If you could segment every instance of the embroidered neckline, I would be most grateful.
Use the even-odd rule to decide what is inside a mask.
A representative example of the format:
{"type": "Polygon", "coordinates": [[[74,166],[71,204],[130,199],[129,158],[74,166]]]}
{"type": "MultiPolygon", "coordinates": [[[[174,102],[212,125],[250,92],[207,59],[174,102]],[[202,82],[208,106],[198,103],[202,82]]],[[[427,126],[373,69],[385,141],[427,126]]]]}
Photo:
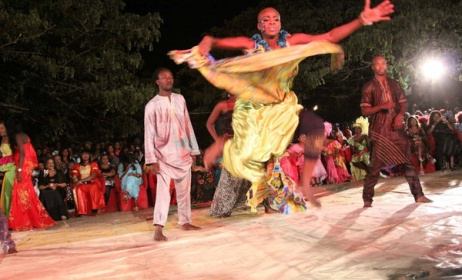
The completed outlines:
{"type": "MultiPolygon", "coordinates": [[[[255,47],[254,51],[257,51],[259,46],[261,46],[266,50],[264,51],[269,51],[273,49],[268,45],[268,43],[262,38],[261,34],[256,34],[252,36],[252,40],[256,41],[255,42],[255,47]]],[[[278,46],[282,48],[287,47],[286,36],[287,38],[288,32],[284,30],[280,30],[278,34],[278,46]]]]}

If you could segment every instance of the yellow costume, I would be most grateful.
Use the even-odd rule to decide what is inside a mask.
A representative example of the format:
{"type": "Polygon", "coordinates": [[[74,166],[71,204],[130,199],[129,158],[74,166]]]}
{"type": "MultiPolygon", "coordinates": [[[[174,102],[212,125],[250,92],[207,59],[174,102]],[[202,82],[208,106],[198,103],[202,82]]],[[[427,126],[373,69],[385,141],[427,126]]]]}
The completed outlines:
{"type": "Polygon", "coordinates": [[[291,141],[299,121],[298,115],[302,108],[294,92],[290,90],[293,80],[297,73],[299,63],[307,57],[320,54],[335,53],[335,66],[340,66],[343,54],[340,46],[324,41],[318,41],[303,45],[298,45],[265,52],[261,52],[213,62],[200,54],[197,47],[186,51],[173,51],[169,54],[176,63],[187,62],[191,68],[197,68],[206,79],[215,86],[237,96],[232,123],[234,131],[234,137],[226,142],[223,153],[223,165],[233,176],[246,179],[253,183],[248,195],[248,204],[254,212],[259,203],[267,196],[268,184],[273,179],[268,177],[266,167],[267,162],[272,158],[276,163],[278,158],[282,155],[291,141]]]}
{"type": "Polygon", "coordinates": [[[10,212],[12,191],[13,186],[14,182],[16,167],[15,167],[11,149],[9,144],[4,143],[0,145],[0,151],[2,155],[0,159],[0,172],[4,172],[4,176],[1,190],[0,201],[0,210],[4,213],[7,218],[10,212]]]}

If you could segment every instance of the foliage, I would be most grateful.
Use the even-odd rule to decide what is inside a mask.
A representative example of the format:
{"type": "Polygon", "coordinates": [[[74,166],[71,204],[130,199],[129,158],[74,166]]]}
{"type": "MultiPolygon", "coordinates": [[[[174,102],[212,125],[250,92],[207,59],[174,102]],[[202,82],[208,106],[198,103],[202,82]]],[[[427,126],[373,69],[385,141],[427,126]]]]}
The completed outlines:
{"type": "MultiPolygon", "coordinates": [[[[382,22],[370,27],[364,27],[340,43],[344,49],[346,58],[343,70],[335,74],[329,73],[330,56],[320,56],[309,58],[301,63],[299,73],[294,83],[294,90],[299,96],[303,104],[308,107],[319,105],[320,109],[319,114],[328,120],[337,122],[354,120],[360,115],[359,104],[362,85],[371,78],[370,61],[374,54],[384,54],[389,62],[389,75],[400,81],[405,89],[422,82],[422,78],[418,70],[422,61],[426,58],[437,55],[443,57],[453,79],[458,80],[461,73],[461,25],[462,19],[460,1],[434,0],[423,1],[415,0],[394,0],[395,12],[390,22],[382,22]]],[[[248,9],[221,27],[212,28],[208,34],[219,37],[244,35],[249,37],[258,32],[256,28],[256,16],[263,7],[273,7],[280,11],[283,29],[293,33],[301,33],[318,34],[326,32],[357,17],[363,7],[363,2],[358,0],[346,0],[342,1],[330,0],[317,1],[311,0],[294,0],[290,1],[274,0],[263,1],[256,7],[248,9]]],[[[222,96],[216,94],[211,98],[209,93],[221,93],[219,89],[211,90],[207,81],[194,74],[188,73],[195,70],[183,69],[183,76],[197,76],[194,86],[194,100],[205,100],[195,106],[201,110],[212,107],[222,96]]],[[[218,57],[237,54],[214,50],[213,55],[218,57]]],[[[380,1],[372,1],[372,6],[377,5],[380,1]]],[[[460,88],[460,82],[455,86],[460,88]]]]}
{"type": "Polygon", "coordinates": [[[110,135],[127,136],[141,132],[140,122],[145,104],[153,94],[152,86],[140,80],[135,73],[143,67],[143,59],[140,51],[145,48],[152,49],[154,42],[159,40],[160,36],[159,28],[162,20],[157,13],[140,16],[123,12],[125,4],[120,0],[43,0],[39,1],[25,0],[5,0],[0,3],[0,89],[2,96],[0,103],[1,119],[13,115],[21,116],[27,124],[31,124],[30,130],[42,141],[53,142],[64,137],[78,141],[86,137],[103,137],[110,135]]]}
{"type": "MultiPolygon", "coordinates": [[[[30,126],[28,131],[37,137],[36,141],[49,143],[64,138],[68,141],[80,141],[84,139],[123,137],[141,134],[144,107],[155,91],[151,80],[138,78],[144,67],[143,54],[152,49],[159,40],[162,21],[158,13],[137,15],[124,12],[125,5],[122,0],[39,0],[5,0],[0,2],[0,120],[12,115],[22,117],[30,126]]],[[[335,74],[329,72],[330,56],[319,56],[306,59],[300,65],[299,73],[294,83],[294,90],[306,107],[319,106],[319,114],[328,121],[354,120],[358,117],[361,86],[371,77],[370,60],[375,53],[383,53],[389,60],[389,75],[398,80],[411,93],[426,86],[418,70],[421,62],[428,57],[443,57],[453,83],[460,89],[461,64],[461,0],[393,0],[396,12],[391,22],[382,22],[370,27],[364,27],[340,43],[344,49],[346,58],[343,70],[335,74]]],[[[249,37],[258,32],[256,25],[257,14],[262,8],[270,6],[278,9],[282,17],[283,29],[293,33],[301,32],[315,34],[326,32],[357,17],[363,7],[363,0],[290,0],[266,0],[240,14],[220,27],[214,27],[207,33],[219,37],[244,35],[249,37]]],[[[184,67],[177,75],[177,85],[186,98],[199,142],[206,134],[205,121],[215,104],[227,95],[224,91],[213,87],[195,70],[184,67]]],[[[239,55],[239,52],[213,51],[215,58],[239,55]]],[[[380,3],[376,0],[371,5],[380,3]]]]}

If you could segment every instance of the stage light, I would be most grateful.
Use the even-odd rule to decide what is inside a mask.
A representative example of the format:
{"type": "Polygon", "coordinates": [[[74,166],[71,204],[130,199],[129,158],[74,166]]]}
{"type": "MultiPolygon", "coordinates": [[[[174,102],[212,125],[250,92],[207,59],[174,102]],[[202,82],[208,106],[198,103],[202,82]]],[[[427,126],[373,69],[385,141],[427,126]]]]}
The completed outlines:
{"type": "Polygon", "coordinates": [[[313,111],[319,110],[318,109],[318,105],[316,105],[313,107],[313,111]]]}
{"type": "Polygon", "coordinates": [[[443,63],[441,61],[433,59],[430,59],[423,63],[421,70],[426,79],[434,80],[437,80],[444,74],[445,70],[443,63]]]}

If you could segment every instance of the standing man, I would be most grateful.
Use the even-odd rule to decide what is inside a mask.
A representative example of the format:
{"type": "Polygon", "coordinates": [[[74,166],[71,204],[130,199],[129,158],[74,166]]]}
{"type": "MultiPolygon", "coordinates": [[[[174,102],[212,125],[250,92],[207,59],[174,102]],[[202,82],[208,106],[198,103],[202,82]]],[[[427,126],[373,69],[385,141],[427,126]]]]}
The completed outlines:
{"type": "Polygon", "coordinates": [[[160,92],[149,101],[145,108],[145,161],[153,174],[157,176],[157,187],[153,221],[155,228],[154,240],[159,241],[167,241],[167,237],[163,235],[162,231],[168,216],[170,197],[169,186],[172,178],[175,183],[178,207],[179,223],[181,230],[196,230],[201,229],[191,224],[191,201],[190,196],[192,155],[200,155],[199,149],[188,113],[184,96],[172,92],[174,80],[171,71],[166,68],[158,68],[153,75],[160,92]]]}
{"type": "Polygon", "coordinates": [[[404,130],[403,116],[406,110],[406,99],[403,90],[398,82],[386,76],[387,64],[385,57],[381,55],[376,55],[372,61],[372,69],[374,72],[374,79],[365,84],[362,90],[361,111],[364,116],[370,116],[369,136],[371,141],[372,147],[371,159],[369,169],[365,179],[363,193],[364,207],[371,207],[373,202],[374,188],[377,182],[381,167],[385,164],[403,164],[405,171],[405,177],[416,202],[433,202],[424,196],[420,182],[414,167],[410,160],[411,158],[411,152],[404,130]]]}

